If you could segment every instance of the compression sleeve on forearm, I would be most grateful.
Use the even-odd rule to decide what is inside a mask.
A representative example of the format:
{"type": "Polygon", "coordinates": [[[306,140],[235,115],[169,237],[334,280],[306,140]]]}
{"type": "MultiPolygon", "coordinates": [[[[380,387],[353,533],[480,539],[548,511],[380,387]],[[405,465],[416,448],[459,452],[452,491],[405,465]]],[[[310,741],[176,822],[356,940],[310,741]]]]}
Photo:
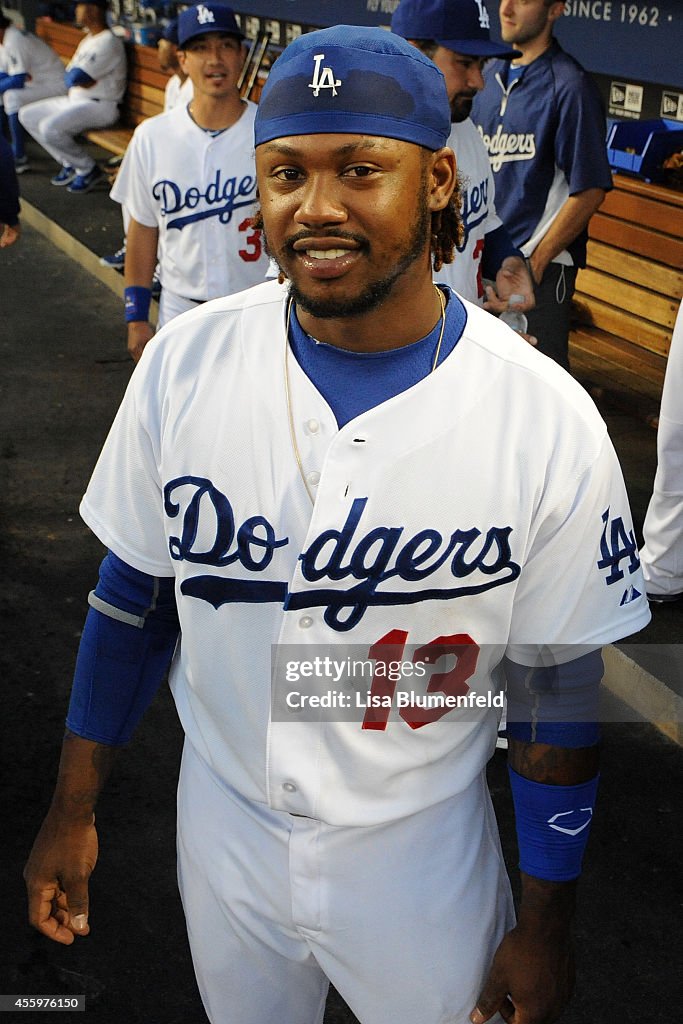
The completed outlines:
{"type": "Polygon", "coordinates": [[[510,256],[517,256],[520,260],[524,260],[523,253],[515,247],[505,226],[501,225],[485,235],[481,266],[483,276],[493,281],[504,260],[510,256]]]}
{"type": "Polygon", "coordinates": [[[131,567],[110,552],[101,565],[99,583],[89,598],[90,606],[80,644],[66,724],[71,731],[82,737],[109,745],[120,745],[127,742],[155,694],[168,668],[179,633],[179,628],[173,579],[152,577],[131,567]]]}
{"type": "Polygon", "coordinates": [[[64,77],[65,85],[69,88],[76,86],[91,86],[96,82],[93,78],[80,68],[75,67],[65,72],[64,77]]]}
{"type": "Polygon", "coordinates": [[[14,75],[9,75],[5,73],[0,73],[0,94],[13,89],[18,90],[24,88],[28,75],[27,73],[22,73],[14,75]]]}

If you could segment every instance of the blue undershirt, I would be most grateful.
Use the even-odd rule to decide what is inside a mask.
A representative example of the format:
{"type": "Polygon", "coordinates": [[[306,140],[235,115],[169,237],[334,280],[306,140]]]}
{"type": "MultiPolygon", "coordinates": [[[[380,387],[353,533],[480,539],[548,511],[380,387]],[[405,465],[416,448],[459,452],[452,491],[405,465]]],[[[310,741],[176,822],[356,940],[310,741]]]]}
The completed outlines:
{"type": "MultiPolygon", "coordinates": [[[[441,317],[430,333],[413,343],[396,349],[385,349],[375,353],[355,352],[317,341],[305,332],[300,325],[293,304],[291,313],[289,339],[291,351],[304,372],[323,396],[334,413],[339,429],[358,416],[407,390],[429,374],[432,370],[442,324],[441,317]]],[[[462,336],[467,317],[463,304],[449,288],[442,287],[446,303],[445,324],[438,362],[442,362],[453,350],[462,336]]]]}

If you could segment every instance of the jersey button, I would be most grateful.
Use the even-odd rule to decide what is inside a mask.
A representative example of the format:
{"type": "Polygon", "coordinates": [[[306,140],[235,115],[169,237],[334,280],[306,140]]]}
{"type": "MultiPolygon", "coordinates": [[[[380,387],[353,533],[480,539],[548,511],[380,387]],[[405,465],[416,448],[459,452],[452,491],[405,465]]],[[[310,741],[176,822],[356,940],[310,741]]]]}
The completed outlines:
{"type": "Polygon", "coordinates": [[[316,434],[319,430],[320,426],[319,422],[315,419],[311,419],[307,422],[306,426],[308,430],[311,434],[316,434]]]}
{"type": "Polygon", "coordinates": [[[320,479],[320,473],[317,471],[311,471],[307,476],[307,482],[315,487],[319,483],[320,479]]]}
{"type": "Polygon", "coordinates": [[[289,793],[293,793],[297,792],[297,787],[294,783],[290,782],[285,782],[282,786],[283,790],[289,793]]]}
{"type": "Polygon", "coordinates": [[[302,616],[299,621],[299,625],[301,629],[306,629],[310,628],[313,624],[313,618],[309,616],[302,616]]]}

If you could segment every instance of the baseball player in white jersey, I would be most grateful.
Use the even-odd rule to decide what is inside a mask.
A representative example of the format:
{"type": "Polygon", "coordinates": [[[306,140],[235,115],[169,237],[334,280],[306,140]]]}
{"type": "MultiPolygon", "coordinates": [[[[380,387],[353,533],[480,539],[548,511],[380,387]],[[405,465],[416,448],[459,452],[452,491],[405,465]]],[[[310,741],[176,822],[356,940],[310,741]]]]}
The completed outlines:
{"type": "Polygon", "coordinates": [[[513,304],[513,308],[523,311],[534,306],[533,286],[521,252],[514,245],[496,212],[494,182],[488,155],[480,136],[469,116],[474,96],[483,86],[481,69],[489,57],[511,58],[516,51],[490,40],[488,13],[477,0],[401,0],[392,18],[392,30],[410,41],[433,60],[444,76],[450,104],[452,126],[448,144],[455,151],[460,181],[463,238],[457,243],[455,261],[444,265],[434,279],[449,285],[462,297],[485,306],[492,313],[507,309],[510,295],[522,295],[525,302],[513,304]],[[484,284],[486,280],[495,281],[495,288],[484,284]]]}
{"type": "Polygon", "coordinates": [[[9,123],[15,166],[18,174],[28,169],[28,159],[24,151],[23,138],[18,112],[21,107],[41,99],[65,94],[64,69],[59,56],[42,40],[31,33],[19,29],[0,11],[0,102],[4,108],[9,123]]]}
{"type": "Polygon", "coordinates": [[[243,61],[242,34],[230,8],[209,2],[191,8],[179,16],[179,62],[193,84],[194,96],[192,102],[141,123],[133,137],[110,195],[130,213],[125,264],[128,349],[136,360],[154,331],[148,320],[151,281],[158,255],[162,289],[158,326],[207,300],[236,292],[264,279],[268,264],[259,233],[252,226],[256,195],[253,143],[254,104],[240,98],[236,84],[243,61]]]}
{"type": "Polygon", "coordinates": [[[20,110],[20,122],[26,129],[63,167],[51,180],[54,185],[65,186],[71,194],[87,193],[103,176],[103,172],[76,140],[76,136],[87,130],[109,127],[118,119],[118,107],[126,88],[127,63],[123,42],[106,25],[106,0],[90,0],[76,5],[75,22],[87,31],[66,68],[65,81],[68,88],[68,95],[36,102],[20,110]]]}
{"type": "Polygon", "coordinates": [[[108,547],[81,642],[56,795],[26,868],[31,920],[43,933],[66,945],[89,932],[87,880],[95,860],[94,806],[117,745],[126,742],[174,652],[170,681],[186,736],[178,800],[179,879],[199,988],[212,1024],[321,1024],[329,978],[363,1024],[423,1024],[555,1021],[571,989],[570,919],[597,783],[597,725],[587,716],[600,672],[599,646],[641,627],[649,617],[623,482],[604,424],[583,389],[484,310],[433,284],[432,265],[451,259],[457,230],[456,173],[444,79],[433,63],[399,37],[381,30],[339,26],[301,36],[277,59],[263,92],[254,127],[263,226],[286,283],[269,282],[177,317],[154,338],[134,375],[81,507],[86,521],[108,547]],[[517,705],[509,758],[523,872],[517,926],[483,770],[494,746],[504,674],[517,705]]]}
{"type": "Polygon", "coordinates": [[[683,451],[683,421],[680,398],[683,381],[683,302],[679,309],[672,336],[666,369],[659,420],[657,440],[658,463],[653,492],[643,526],[645,544],[641,554],[648,598],[654,603],[667,603],[680,600],[683,596],[683,480],[681,474],[681,463],[683,451]]]}
{"type": "Polygon", "coordinates": [[[159,65],[162,71],[170,75],[164,94],[164,110],[168,111],[181,104],[187,104],[193,99],[193,88],[191,79],[187,76],[181,67],[177,57],[178,41],[178,27],[177,18],[173,18],[164,29],[157,46],[159,65]]]}

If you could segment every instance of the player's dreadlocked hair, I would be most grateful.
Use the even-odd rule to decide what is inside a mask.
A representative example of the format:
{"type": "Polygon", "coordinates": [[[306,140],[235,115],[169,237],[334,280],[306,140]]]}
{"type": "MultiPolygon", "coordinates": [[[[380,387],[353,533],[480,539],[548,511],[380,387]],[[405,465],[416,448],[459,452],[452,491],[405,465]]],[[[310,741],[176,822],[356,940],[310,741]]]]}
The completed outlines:
{"type": "Polygon", "coordinates": [[[463,235],[463,228],[460,213],[461,203],[460,178],[459,175],[456,185],[447,205],[443,210],[432,212],[431,241],[431,249],[433,256],[433,268],[437,273],[444,265],[452,263],[455,257],[455,248],[462,243],[463,235]]]}
{"type": "MultiPolygon", "coordinates": [[[[455,246],[461,244],[463,235],[463,228],[459,211],[461,206],[460,177],[446,207],[441,210],[433,212],[431,216],[431,229],[430,246],[433,258],[433,267],[437,272],[446,264],[452,263],[455,256],[455,246]]],[[[260,205],[252,218],[252,225],[254,229],[264,231],[264,223],[260,205]]],[[[281,271],[277,279],[284,284],[285,276],[281,271]]],[[[424,155],[425,160],[429,157],[429,152],[425,150],[424,155]]]]}

